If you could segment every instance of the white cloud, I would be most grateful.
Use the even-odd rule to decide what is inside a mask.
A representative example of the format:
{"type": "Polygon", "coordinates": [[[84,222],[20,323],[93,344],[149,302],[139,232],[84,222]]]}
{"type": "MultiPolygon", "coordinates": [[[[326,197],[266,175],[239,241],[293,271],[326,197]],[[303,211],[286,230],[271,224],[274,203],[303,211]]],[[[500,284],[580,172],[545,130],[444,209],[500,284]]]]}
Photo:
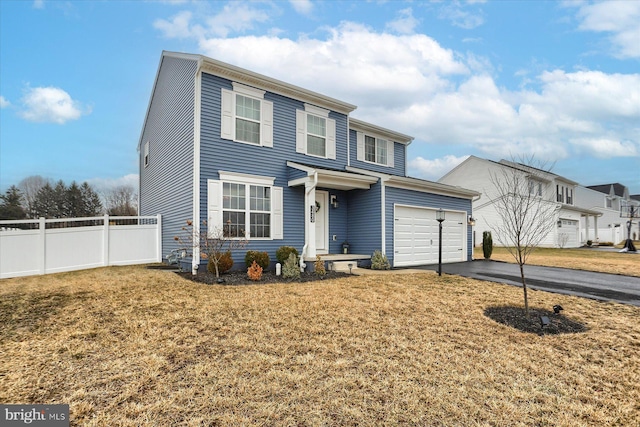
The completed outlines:
{"type": "Polygon", "coordinates": [[[124,176],[116,178],[96,178],[88,179],[87,182],[97,191],[102,194],[114,188],[121,186],[129,186],[134,188],[136,192],[138,191],[139,181],[139,174],[129,174],[124,176]]]}
{"type": "Polygon", "coordinates": [[[578,13],[578,17],[581,21],[579,26],[579,30],[610,33],[609,41],[613,45],[614,49],[613,55],[620,58],[640,58],[640,2],[631,0],[625,0],[623,1],[611,1],[592,3],[579,3],[575,4],[579,7],[578,13]]]}
{"type": "Polygon", "coordinates": [[[252,6],[248,4],[237,2],[232,2],[227,4],[216,14],[206,17],[198,24],[191,24],[195,16],[189,11],[182,11],[175,15],[169,20],[159,19],[154,22],[154,27],[162,31],[165,37],[170,38],[183,38],[226,37],[232,33],[241,33],[253,29],[256,24],[265,22],[269,20],[269,14],[264,10],[252,6]]]}
{"type": "Polygon", "coordinates": [[[84,114],[88,114],[91,111],[82,107],[79,102],[72,99],[69,94],[60,88],[52,87],[37,87],[28,89],[22,101],[25,108],[20,112],[20,116],[29,121],[38,122],[49,122],[63,124],[70,120],[75,120],[79,118],[84,114]]]}
{"type": "Polygon", "coordinates": [[[451,155],[447,155],[442,158],[430,160],[422,157],[418,157],[409,161],[408,166],[410,171],[408,175],[422,178],[436,181],[448,172],[468,158],[470,156],[463,156],[459,157],[451,155]]]}
{"type": "MultiPolygon", "coordinates": [[[[484,17],[481,11],[475,12],[470,11],[461,5],[459,1],[452,1],[446,3],[440,10],[439,17],[450,21],[452,25],[465,29],[473,29],[484,24],[484,17]]],[[[468,2],[469,4],[476,3],[481,3],[479,2],[468,2]]]]}
{"type": "Polygon", "coordinates": [[[468,146],[480,155],[499,157],[531,153],[543,159],[557,160],[579,153],[596,153],[600,156],[634,155],[640,141],[640,74],[612,74],[587,70],[573,72],[550,70],[526,76],[532,84],[523,89],[509,90],[499,86],[493,78],[494,68],[489,60],[471,53],[463,54],[442,47],[438,42],[423,34],[404,35],[377,32],[361,24],[342,22],[338,26],[295,39],[271,36],[247,36],[228,38],[203,35],[193,31],[197,24],[192,22],[186,31],[198,41],[202,54],[358,105],[354,117],[414,136],[412,151],[418,155],[430,146],[451,145],[468,146]]]}
{"type": "Polygon", "coordinates": [[[289,0],[291,5],[296,11],[298,13],[304,15],[310,15],[313,10],[313,3],[309,0],[289,0]]]}
{"type": "Polygon", "coordinates": [[[394,32],[400,34],[413,34],[416,28],[420,21],[414,17],[411,8],[407,8],[399,11],[396,18],[386,24],[386,30],[394,32]]]}
{"type": "Polygon", "coordinates": [[[0,108],[6,108],[10,106],[11,106],[11,104],[7,99],[2,96],[0,96],[0,108]]]}

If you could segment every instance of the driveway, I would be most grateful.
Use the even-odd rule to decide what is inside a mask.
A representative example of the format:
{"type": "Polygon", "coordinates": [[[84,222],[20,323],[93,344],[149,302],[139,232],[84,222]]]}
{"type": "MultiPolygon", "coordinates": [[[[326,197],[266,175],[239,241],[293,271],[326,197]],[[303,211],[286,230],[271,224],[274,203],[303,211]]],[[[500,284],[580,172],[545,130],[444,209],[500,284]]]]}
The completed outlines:
{"type": "MultiPolygon", "coordinates": [[[[525,265],[524,270],[528,288],[578,296],[633,305],[640,306],[640,277],[635,277],[560,268],[525,265]]],[[[469,262],[442,264],[442,272],[482,280],[521,286],[519,268],[517,264],[484,260],[477,260],[469,262]]],[[[437,271],[437,264],[412,268],[437,271]]]]}

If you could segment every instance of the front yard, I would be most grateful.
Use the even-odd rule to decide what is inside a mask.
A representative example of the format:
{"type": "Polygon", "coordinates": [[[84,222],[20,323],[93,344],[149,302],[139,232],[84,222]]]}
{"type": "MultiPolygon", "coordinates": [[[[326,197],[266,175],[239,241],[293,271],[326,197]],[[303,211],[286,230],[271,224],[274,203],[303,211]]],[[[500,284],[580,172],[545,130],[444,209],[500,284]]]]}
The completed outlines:
{"type": "Polygon", "coordinates": [[[185,280],[173,273],[136,267],[111,268],[0,281],[0,403],[69,403],[72,425],[400,425],[520,425],[567,426],[639,425],[640,414],[640,308],[536,291],[530,291],[530,305],[547,309],[558,303],[565,307],[564,315],[588,327],[585,333],[554,335],[523,333],[488,319],[483,312],[492,306],[523,305],[521,288],[434,274],[364,276],[305,283],[239,286],[202,285],[185,280]]]}

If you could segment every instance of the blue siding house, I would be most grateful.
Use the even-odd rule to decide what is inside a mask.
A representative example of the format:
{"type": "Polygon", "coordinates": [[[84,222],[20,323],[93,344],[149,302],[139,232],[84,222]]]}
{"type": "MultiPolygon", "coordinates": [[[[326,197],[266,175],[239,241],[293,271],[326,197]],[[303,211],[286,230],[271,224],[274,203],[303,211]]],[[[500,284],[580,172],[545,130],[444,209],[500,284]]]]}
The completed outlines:
{"type": "MultiPolygon", "coordinates": [[[[163,214],[163,256],[178,246],[174,240],[188,219],[199,225],[205,219],[210,233],[228,225],[227,234],[249,238],[248,249],[268,252],[271,260],[280,246],[294,246],[301,253],[303,266],[320,255],[327,260],[367,260],[376,249],[385,253],[394,267],[438,263],[438,223],[435,218],[438,208],[447,211],[443,227],[443,262],[470,261],[472,254],[471,229],[472,201],[478,192],[406,176],[407,146],[414,140],[410,136],[358,120],[350,116],[357,106],[200,55],[163,51],[138,146],[140,174],[140,215],[163,214]],[[349,254],[343,254],[343,242],[349,242],[349,254]]],[[[193,251],[192,266],[194,270],[201,264],[199,251],[193,251]]],[[[240,261],[244,253],[233,256],[240,261]]]]}

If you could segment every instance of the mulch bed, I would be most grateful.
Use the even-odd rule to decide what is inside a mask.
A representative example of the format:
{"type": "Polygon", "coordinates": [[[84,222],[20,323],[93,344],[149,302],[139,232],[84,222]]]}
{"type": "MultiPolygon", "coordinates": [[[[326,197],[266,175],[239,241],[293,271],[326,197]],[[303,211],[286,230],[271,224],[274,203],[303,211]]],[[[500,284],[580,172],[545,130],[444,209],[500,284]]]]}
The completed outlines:
{"type": "Polygon", "coordinates": [[[199,271],[197,275],[193,275],[189,272],[177,272],[175,273],[186,279],[196,282],[206,284],[237,285],[248,285],[278,283],[308,282],[347,277],[351,276],[348,273],[328,271],[325,275],[321,276],[309,272],[301,273],[301,278],[291,279],[284,278],[282,275],[277,276],[272,272],[264,272],[260,281],[251,281],[245,271],[232,271],[220,275],[220,281],[212,274],[207,271],[199,271]]]}
{"type": "Polygon", "coordinates": [[[530,316],[527,318],[524,307],[510,306],[494,306],[486,309],[484,313],[486,316],[498,322],[519,330],[523,332],[534,333],[542,335],[551,334],[580,333],[586,331],[587,327],[583,324],[573,320],[562,314],[557,314],[552,311],[538,308],[529,308],[530,316]],[[541,316],[545,316],[549,319],[550,323],[543,327],[541,323],[541,316]]]}

